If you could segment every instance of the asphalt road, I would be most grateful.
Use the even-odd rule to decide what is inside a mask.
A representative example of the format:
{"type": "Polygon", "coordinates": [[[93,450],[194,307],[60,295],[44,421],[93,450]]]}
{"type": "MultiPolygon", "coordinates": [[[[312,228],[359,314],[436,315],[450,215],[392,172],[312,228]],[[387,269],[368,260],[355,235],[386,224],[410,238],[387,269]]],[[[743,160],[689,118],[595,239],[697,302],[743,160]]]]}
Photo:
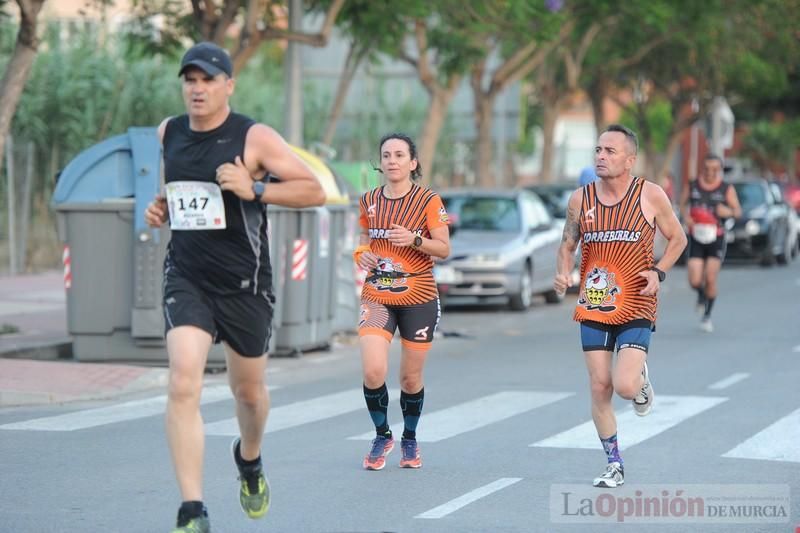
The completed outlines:
{"type": "MultiPolygon", "coordinates": [[[[236,474],[227,448],[234,433],[233,406],[222,375],[209,376],[202,409],[207,430],[205,498],[215,532],[489,532],[618,531],[621,520],[629,531],[794,531],[800,524],[800,323],[800,261],[789,266],[766,269],[750,265],[727,265],[722,275],[712,335],[700,331],[684,269],[674,268],[664,286],[648,364],[656,396],[653,412],[646,418],[633,417],[629,402],[615,399],[626,478],[625,492],[593,489],[590,481],[604,469],[605,458],[591,423],[587,382],[576,323],[570,321],[574,296],[553,307],[538,301],[527,313],[473,307],[447,308],[427,367],[424,413],[418,429],[424,465],[420,470],[398,469],[399,445],[382,472],[366,472],[360,468],[372,426],[361,397],[360,360],[355,346],[338,346],[331,351],[294,359],[273,359],[269,373],[273,405],[264,447],[265,464],[273,489],[272,509],[264,521],[250,522],[238,509],[236,474]]],[[[163,431],[163,397],[152,395],[97,403],[0,409],[0,532],[162,532],[171,530],[179,502],[163,431]]],[[[390,421],[402,422],[397,397],[397,342],[392,352],[390,421]]]]}

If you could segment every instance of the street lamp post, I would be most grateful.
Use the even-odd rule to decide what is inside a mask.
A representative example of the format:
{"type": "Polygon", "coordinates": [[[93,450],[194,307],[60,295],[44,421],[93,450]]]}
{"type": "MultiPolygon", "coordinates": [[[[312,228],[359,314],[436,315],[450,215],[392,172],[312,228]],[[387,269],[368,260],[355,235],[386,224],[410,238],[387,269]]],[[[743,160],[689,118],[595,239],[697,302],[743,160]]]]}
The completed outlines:
{"type": "MultiPolygon", "coordinates": [[[[301,43],[289,40],[285,58],[285,71],[286,75],[285,86],[286,93],[285,130],[285,135],[289,143],[299,146],[303,146],[303,87],[302,72],[301,43]]],[[[289,0],[289,31],[298,32],[302,31],[303,11],[303,0],[289,0]]]]}

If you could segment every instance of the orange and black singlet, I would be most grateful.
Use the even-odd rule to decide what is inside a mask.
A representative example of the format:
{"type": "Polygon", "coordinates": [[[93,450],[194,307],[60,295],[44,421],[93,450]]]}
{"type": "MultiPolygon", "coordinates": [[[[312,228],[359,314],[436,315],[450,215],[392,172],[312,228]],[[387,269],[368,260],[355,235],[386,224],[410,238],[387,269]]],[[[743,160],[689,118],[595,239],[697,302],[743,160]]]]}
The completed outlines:
{"type": "Polygon", "coordinates": [[[432,271],[433,263],[429,255],[409,247],[395,246],[388,240],[387,235],[393,224],[398,224],[424,238],[431,238],[430,230],[448,225],[448,217],[439,194],[413,183],[410,191],[401,198],[391,199],[386,197],[382,186],[367,192],[360,199],[360,226],[368,232],[371,251],[379,257],[377,270],[369,273],[362,290],[362,300],[389,305],[413,305],[425,303],[437,297],[438,293],[432,271]]]}
{"type": "Polygon", "coordinates": [[[592,321],[614,325],[622,324],[638,319],[645,319],[655,323],[657,303],[656,296],[644,296],[638,293],[647,285],[647,280],[638,274],[651,268],[654,263],[654,244],[655,228],[646,220],[641,207],[641,198],[645,180],[639,177],[634,177],[625,196],[613,206],[607,206],[598,201],[595,182],[584,187],[579,225],[581,234],[581,277],[580,294],[574,316],[576,321],[592,321]]]}

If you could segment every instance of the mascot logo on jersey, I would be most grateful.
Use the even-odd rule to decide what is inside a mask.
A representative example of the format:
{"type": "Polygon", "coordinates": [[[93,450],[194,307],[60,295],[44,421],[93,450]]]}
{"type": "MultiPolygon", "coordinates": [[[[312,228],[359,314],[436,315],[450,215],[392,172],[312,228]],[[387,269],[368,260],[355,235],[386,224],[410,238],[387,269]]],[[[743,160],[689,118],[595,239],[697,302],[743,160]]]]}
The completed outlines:
{"type": "Polygon", "coordinates": [[[578,303],[585,306],[586,310],[599,310],[605,312],[610,312],[616,310],[616,295],[621,293],[621,289],[615,284],[615,273],[609,273],[607,269],[595,267],[587,274],[578,303]]]}
{"type": "Polygon", "coordinates": [[[403,276],[404,272],[400,263],[394,263],[391,258],[379,258],[372,285],[379,291],[388,291],[394,293],[401,293],[409,290],[407,283],[407,278],[403,276]]]}

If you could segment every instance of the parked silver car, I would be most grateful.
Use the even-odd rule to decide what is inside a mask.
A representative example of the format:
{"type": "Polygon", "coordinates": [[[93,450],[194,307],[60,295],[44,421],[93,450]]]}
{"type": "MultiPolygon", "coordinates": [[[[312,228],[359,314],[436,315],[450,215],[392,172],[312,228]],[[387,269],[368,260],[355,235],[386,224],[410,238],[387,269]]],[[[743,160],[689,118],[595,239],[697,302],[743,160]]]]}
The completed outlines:
{"type": "Polygon", "coordinates": [[[449,260],[436,262],[434,273],[442,300],[448,304],[467,299],[485,302],[501,297],[507,298],[511,309],[523,311],[530,306],[534,295],[542,294],[548,303],[559,303],[563,297],[554,291],[552,285],[556,264],[556,255],[561,236],[561,225],[554,222],[540,198],[534,193],[525,189],[505,190],[483,189],[451,189],[440,193],[451,220],[451,252],[449,260]]]}

